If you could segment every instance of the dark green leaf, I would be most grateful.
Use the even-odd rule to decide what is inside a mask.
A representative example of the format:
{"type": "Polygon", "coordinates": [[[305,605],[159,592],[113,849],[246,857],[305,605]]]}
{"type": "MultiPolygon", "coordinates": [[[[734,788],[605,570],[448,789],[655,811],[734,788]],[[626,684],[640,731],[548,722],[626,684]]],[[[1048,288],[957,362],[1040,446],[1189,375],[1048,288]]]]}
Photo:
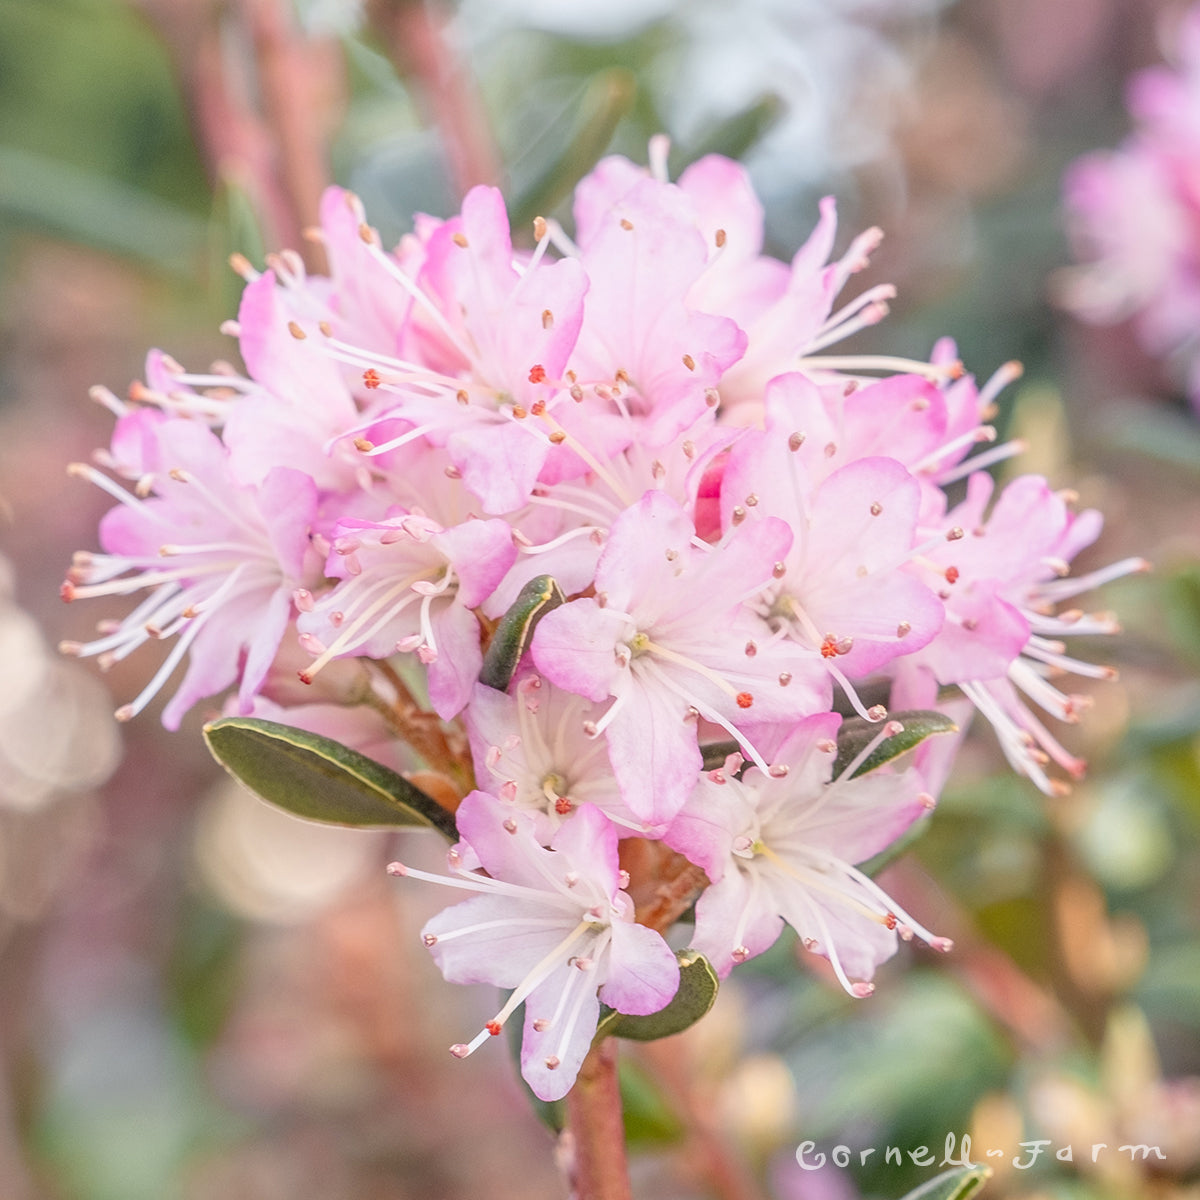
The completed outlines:
{"type": "Polygon", "coordinates": [[[517,598],[500,620],[486,652],[479,678],[486,685],[501,691],[506,690],[540,618],[564,602],[564,594],[555,580],[547,575],[539,575],[530,580],[521,590],[517,598]]]}
{"type": "Polygon", "coordinates": [[[676,995],[668,1005],[657,1013],[638,1016],[623,1014],[611,1009],[603,1010],[597,1027],[596,1040],[611,1035],[642,1041],[651,1041],[678,1033],[691,1026],[710,1010],[715,1000],[719,986],[719,979],[711,964],[698,952],[688,949],[677,952],[680,969],[680,984],[676,995]]]}
{"type": "Polygon", "coordinates": [[[938,1176],[906,1194],[901,1200],[965,1200],[976,1193],[992,1174],[991,1168],[986,1166],[970,1166],[952,1169],[938,1176]]]}
{"type": "MultiPolygon", "coordinates": [[[[884,739],[853,772],[854,777],[870,772],[914,748],[932,734],[957,732],[957,726],[947,715],[934,710],[912,710],[890,713],[887,721],[899,721],[903,727],[900,733],[884,739]]],[[[869,722],[857,717],[844,720],[838,734],[838,751],[833,773],[835,778],[840,777],[853,761],[882,730],[884,724],[869,722]]]]}
{"type": "Polygon", "coordinates": [[[221,719],[204,727],[204,736],[211,753],[236,778],[263,799],[298,816],[325,823],[361,827],[432,826],[454,841],[458,836],[452,815],[397,773],[334,740],[271,721],[241,717],[221,719]]]}

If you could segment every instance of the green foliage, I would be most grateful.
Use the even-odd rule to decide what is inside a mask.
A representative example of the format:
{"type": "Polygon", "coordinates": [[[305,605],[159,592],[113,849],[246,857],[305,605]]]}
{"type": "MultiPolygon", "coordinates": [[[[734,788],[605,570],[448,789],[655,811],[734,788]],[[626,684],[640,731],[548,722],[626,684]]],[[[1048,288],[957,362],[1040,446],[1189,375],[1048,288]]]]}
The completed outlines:
{"type": "Polygon", "coordinates": [[[952,1169],[940,1175],[906,1194],[903,1200],[965,1200],[977,1192],[992,1174],[991,1169],[985,1166],[972,1166],[952,1169]]]}
{"type": "Polygon", "coordinates": [[[452,840],[458,839],[452,815],[396,772],[330,739],[275,722],[252,718],[226,718],[204,726],[204,739],[215,758],[237,779],[263,799],[297,816],[325,823],[356,827],[433,826],[452,840]]]}
{"type": "MultiPolygon", "coordinates": [[[[932,710],[911,710],[889,714],[888,720],[900,722],[904,728],[899,733],[883,739],[855,769],[852,778],[875,770],[916,747],[927,738],[935,734],[957,732],[957,725],[943,713],[932,710]]],[[[833,773],[835,778],[840,776],[880,731],[881,726],[856,717],[843,720],[838,735],[838,751],[833,773]]]]}
{"type": "Polygon", "coordinates": [[[485,655],[479,678],[486,685],[501,691],[506,690],[541,616],[563,603],[565,597],[557,582],[547,575],[539,575],[527,582],[496,627],[485,655]]]}
{"type": "Polygon", "coordinates": [[[680,985],[675,997],[659,1012],[646,1015],[628,1015],[609,1009],[604,1010],[598,1023],[595,1042],[609,1035],[640,1041],[651,1041],[676,1034],[690,1027],[711,1009],[719,988],[719,978],[707,959],[695,951],[689,949],[677,952],[680,969],[680,985]]]}

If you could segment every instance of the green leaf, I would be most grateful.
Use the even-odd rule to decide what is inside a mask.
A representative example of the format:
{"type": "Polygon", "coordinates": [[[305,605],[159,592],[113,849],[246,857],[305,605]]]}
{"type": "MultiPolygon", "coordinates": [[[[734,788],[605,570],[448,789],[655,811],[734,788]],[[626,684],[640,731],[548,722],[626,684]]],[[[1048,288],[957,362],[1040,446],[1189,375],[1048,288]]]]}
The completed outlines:
{"type": "Polygon", "coordinates": [[[564,602],[565,596],[557,582],[548,575],[539,575],[528,581],[521,590],[517,598],[500,620],[486,652],[479,678],[482,683],[501,691],[506,690],[532,635],[537,623],[544,615],[564,602]]]}
{"type": "Polygon", "coordinates": [[[717,154],[739,160],[768,133],[787,109],[778,93],[765,93],[743,110],[708,128],[688,152],[688,161],[695,161],[709,154],[717,154]]]}
{"type": "Polygon", "coordinates": [[[677,953],[680,969],[680,985],[675,997],[659,1012],[639,1016],[624,1014],[611,1009],[603,1010],[597,1028],[596,1041],[608,1036],[617,1036],[642,1041],[652,1041],[681,1032],[695,1023],[710,1010],[715,1000],[719,986],[718,976],[706,958],[694,950],[686,949],[677,953]]]}
{"type": "Polygon", "coordinates": [[[298,816],[319,822],[358,827],[432,826],[454,841],[459,837],[451,814],[397,773],[331,739],[271,721],[239,717],[222,719],[205,726],[203,733],[211,753],[237,779],[263,799],[298,816]]]}
{"type": "Polygon", "coordinates": [[[989,1166],[969,1166],[952,1169],[938,1176],[906,1194],[901,1200],[965,1200],[976,1193],[993,1173],[989,1166]]]}
{"type": "Polygon", "coordinates": [[[618,1063],[618,1070],[623,1119],[627,1144],[632,1148],[646,1150],[678,1142],[685,1134],[685,1127],[656,1082],[643,1070],[626,1056],[622,1056],[618,1063]]]}
{"type": "MultiPolygon", "coordinates": [[[[890,713],[887,721],[898,721],[904,727],[900,733],[882,740],[854,770],[852,778],[876,769],[914,748],[932,734],[956,732],[958,727],[947,715],[934,710],[913,710],[890,713]]],[[[858,717],[844,720],[838,732],[838,751],[833,772],[834,778],[840,777],[847,768],[881,731],[884,724],[870,722],[858,717]]]]}
{"type": "Polygon", "coordinates": [[[544,169],[510,204],[510,214],[513,227],[518,228],[530,222],[539,214],[549,214],[560,201],[571,193],[576,183],[591,170],[608,148],[619,122],[632,108],[637,89],[636,76],[625,67],[612,66],[597,72],[586,84],[575,120],[561,123],[570,127],[546,131],[563,149],[544,169]]]}
{"type": "Polygon", "coordinates": [[[9,145],[0,145],[0,216],[33,224],[56,234],[110,252],[139,259],[143,263],[183,278],[194,279],[204,245],[205,225],[192,214],[145,191],[93,171],[9,145]]]}

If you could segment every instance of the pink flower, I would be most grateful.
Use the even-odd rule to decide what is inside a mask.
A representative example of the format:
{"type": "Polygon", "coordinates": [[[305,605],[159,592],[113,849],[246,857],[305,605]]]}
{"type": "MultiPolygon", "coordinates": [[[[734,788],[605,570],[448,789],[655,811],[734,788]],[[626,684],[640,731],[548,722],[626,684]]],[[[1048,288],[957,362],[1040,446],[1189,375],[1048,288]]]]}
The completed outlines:
{"type": "Polygon", "coordinates": [[[393,863],[389,871],[480,893],[431,919],[421,935],[446,979],[459,983],[488,983],[513,990],[506,1003],[471,1042],[450,1047],[456,1057],[465,1057],[496,1034],[520,1004],[526,1005],[521,1073],[541,1100],[559,1100],[572,1086],[595,1033],[600,1001],[627,1014],[648,1014],[664,1008],[679,987],[677,959],[659,934],[633,922],[633,903],[623,889],[629,882],[617,863],[617,837],[610,823],[592,805],[583,805],[558,830],[547,849],[534,836],[532,818],[477,790],[464,799],[456,816],[466,852],[450,851],[454,877],[433,876],[393,863]],[[476,859],[488,875],[464,869],[459,862],[476,859]]]}
{"type": "Polygon", "coordinates": [[[291,594],[315,573],[308,532],[316,510],[317,492],[309,476],[284,466],[274,466],[256,487],[240,486],[233,478],[227,452],[214,433],[197,421],[169,418],[150,408],[120,418],[111,456],[142,472],[134,493],[127,492],[90,466],[74,468],[122,502],[103,519],[99,535],[106,554],[78,553],[61,592],[66,600],[149,591],[149,595],[125,618],[92,642],[63,644],[68,654],[100,656],[102,667],[119,661],[147,642],[177,639],[153,678],[133,702],[118,709],[119,719],[130,719],[150,702],[185,656],[189,665],[183,680],[163,714],[163,725],[174,730],[190,706],[240,680],[239,700],[244,712],[263,682],[292,614],[291,594]]]}
{"type": "MultiPolygon", "coordinates": [[[[705,775],[663,839],[706,871],[712,883],[697,902],[693,947],[707,956],[721,974],[772,946],[786,922],[797,930],[806,948],[827,958],[844,988],[853,996],[869,996],[875,967],[896,952],[898,935],[907,939],[916,934],[936,949],[950,950],[949,940],[931,935],[854,866],[884,849],[934,805],[915,770],[896,774],[882,770],[851,778],[869,748],[831,782],[840,716],[825,712],[802,721],[782,745],[768,774],[748,766],[740,780],[724,769],[705,775]]],[[[898,731],[891,722],[879,734],[898,731]]]]}
{"type": "Polygon", "coordinates": [[[429,671],[430,702],[439,715],[448,720],[465,707],[482,664],[478,622],[472,610],[481,604],[513,563],[516,553],[509,526],[501,520],[469,520],[448,530],[423,515],[396,508],[382,522],[348,519],[338,523],[326,568],[327,575],[342,581],[319,599],[306,592],[298,597],[302,642],[317,658],[300,676],[307,682],[330,660],[352,654],[384,659],[397,651],[416,651],[429,671]]]}
{"type": "Polygon", "coordinates": [[[768,721],[788,719],[825,706],[826,697],[802,680],[790,687],[789,658],[756,653],[770,639],[770,628],[745,605],[772,580],[775,566],[786,554],[792,538],[786,524],[770,516],[732,534],[715,547],[696,545],[694,528],[676,502],[653,490],[618,518],[596,568],[596,598],[580,598],[545,615],[533,636],[532,655],[539,670],[554,684],[598,703],[614,696],[614,702],[590,730],[594,736],[606,732],[611,761],[627,805],[638,818],[655,825],[671,818],[684,803],[702,764],[691,714],[720,724],[756,755],[746,729],[768,721]]]}

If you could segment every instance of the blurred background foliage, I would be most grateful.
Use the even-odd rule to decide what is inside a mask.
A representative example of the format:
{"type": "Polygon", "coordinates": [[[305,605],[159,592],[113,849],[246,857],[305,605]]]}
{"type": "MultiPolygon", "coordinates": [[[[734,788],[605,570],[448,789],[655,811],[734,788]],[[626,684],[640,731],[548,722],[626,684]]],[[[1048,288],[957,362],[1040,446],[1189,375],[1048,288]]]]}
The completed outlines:
{"type": "MultiPolygon", "coordinates": [[[[0,0],[0,529],[8,565],[0,592],[0,1195],[7,1200],[266,1200],[563,1195],[550,1147],[499,1052],[455,1065],[444,1052],[492,1001],[443,986],[417,942],[425,898],[406,891],[402,910],[380,868],[396,849],[387,837],[311,828],[261,807],[223,781],[203,753],[196,719],[169,737],[148,716],[117,733],[107,692],[88,669],[59,661],[49,647],[95,618],[54,600],[70,551],[92,545],[104,497],[62,477],[62,465],[107,442],[109,417],[86,399],[91,383],[123,388],[154,344],[194,367],[234,352],[217,327],[237,310],[237,281],[224,260],[293,244],[321,266],[304,233],[324,181],[353,186],[386,238],[403,232],[414,209],[445,216],[473,182],[501,182],[516,222],[564,210],[573,183],[610,149],[642,161],[650,134],[671,134],[673,170],[713,149],[745,160],[766,203],[769,249],[788,257],[811,228],[820,195],[838,195],[844,241],[870,223],[889,234],[866,279],[900,286],[891,319],[860,338],[863,348],[920,356],[946,334],[981,379],[1014,356],[1026,367],[1000,418],[1031,447],[1015,469],[1043,472],[1109,516],[1090,566],[1137,553],[1153,559],[1157,573],[1115,584],[1096,602],[1121,612],[1126,634],[1085,654],[1120,666],[1121,682],[1097,685],[1089,719],[1067,736],[1093,767],[1072,795],[1049,801],[1006,773],[986,732],[968,740],[937,815],[912,853],[887,869],[887,888],[958,944],[946,961],[905,953],[883,972],[875,999],[856,1003],[802,968],[786,939],[726,987],[713,1014],[685,1036],[630,1051],[627,1111],[639,1194],[832,1200],[899,1196],[932,1170],[882,1161],[888,1144],[941,1156],[949,1133],[996,1170],[984,1194],[1021,1200],[1200,1197],[1200,434],[1171,365],[1147,361],[1126,329],[1084,329],[1050,304],[1052,274],[1067,262],[1058,181],[1071,158],[1124,136],[1123,80],[1161,54],[1160,34],[1182,9],[1168,0],[488,0],[439,5],[367,0],[0,0]],[[802,1171],[793,1155],[803,1139],[854,1150],[852,1166],[802,1171]],[[1133,1162],[1120,1144],[1159,1145],[1167,1158],[1133,1162]],[[1031,1169],[1021,1141],[1051,1139],[1031,1169]]],[[[144,664],[115,668],[112,686],[127,695],[144,664]]],[[[440,853],[417,838],[405,858],[440,853]]]]}

